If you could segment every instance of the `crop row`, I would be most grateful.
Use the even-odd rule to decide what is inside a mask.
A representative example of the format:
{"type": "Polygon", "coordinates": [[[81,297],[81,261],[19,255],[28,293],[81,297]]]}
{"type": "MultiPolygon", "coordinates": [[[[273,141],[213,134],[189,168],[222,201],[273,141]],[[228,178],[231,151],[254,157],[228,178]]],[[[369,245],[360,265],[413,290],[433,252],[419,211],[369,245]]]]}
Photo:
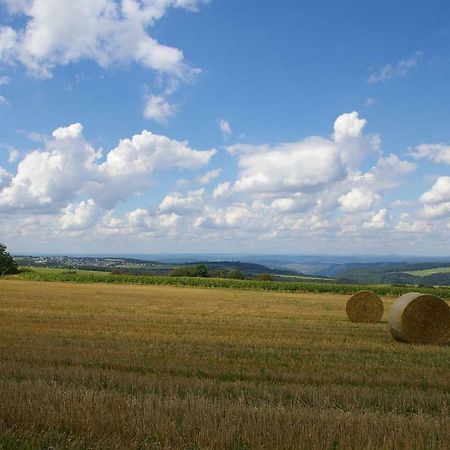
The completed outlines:
{"type": "Polygon", "coordinates": [[[22,279],[36,281],[52,281],[82,283],[104,283],[150,285],[190,286],[194,287],[238,289],[287,292],[335,293],[342,294],[351,294],[359,290],[368,289],[380,295],[387,295],[398,296],[413,291],[424,293],[431,293],[446,298],[450,298],[450,289],[443,287],[436,288],[426,287],[382,285],[368,285],[320,283],[274,281],[242,280],[215,278],[174,277],[158,276],[120,275],[78,271],[63,272],[48,270],[40,271],[31,270],[22,272],[16,276],[22,279]]]}

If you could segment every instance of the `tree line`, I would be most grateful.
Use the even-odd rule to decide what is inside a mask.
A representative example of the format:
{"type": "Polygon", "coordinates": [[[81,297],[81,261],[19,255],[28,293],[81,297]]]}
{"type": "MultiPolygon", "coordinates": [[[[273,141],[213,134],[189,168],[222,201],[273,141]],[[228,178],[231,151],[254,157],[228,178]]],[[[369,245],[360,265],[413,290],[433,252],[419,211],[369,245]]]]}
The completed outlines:
{"type": "Polygon", "coordinates": [[[16,263],[13,258],[7,250],[7,248],[5,244],[0,243],[0,276],[5,276],[3,275],[18,273],[18,267],[16,263]]]}

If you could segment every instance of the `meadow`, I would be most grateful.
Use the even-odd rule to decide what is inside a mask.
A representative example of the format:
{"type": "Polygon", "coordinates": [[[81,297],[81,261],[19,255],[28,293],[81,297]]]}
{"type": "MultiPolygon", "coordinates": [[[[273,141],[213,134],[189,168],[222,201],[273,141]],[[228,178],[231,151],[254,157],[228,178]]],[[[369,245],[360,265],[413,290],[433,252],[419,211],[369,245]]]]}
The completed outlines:
{"type": "Polygon", "coordinates": [[[414,276],[424,277],[435,274],[440,273],[450,273],[450,267],[440,267],[436,268],[426,269],[413,271],[405,272],[407,273],[414,276]]]}
{"type": "MultiPolygon", "coordinates": [[[[112,284],[43,283],[17,280],[0,280],[0,448],[9,449],[344,449],[443,449],[450,443],[450,346],[413,346],[395,342],[389,334],[385,316],[379,324],[357,324],[349,322],[345,315],[346,295],[278,292],[162,286],[139,286],[112,284]]],[[[384,298],[387,310],[394,298],[384,298]]]]}

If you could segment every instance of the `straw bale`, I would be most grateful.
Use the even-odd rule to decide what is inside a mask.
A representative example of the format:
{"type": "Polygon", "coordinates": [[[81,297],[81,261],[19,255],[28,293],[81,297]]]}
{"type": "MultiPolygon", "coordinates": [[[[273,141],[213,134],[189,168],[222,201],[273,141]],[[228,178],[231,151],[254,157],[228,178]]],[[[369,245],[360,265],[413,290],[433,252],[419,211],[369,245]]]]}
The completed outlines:
{"type": "Polygon", "coordinates": [[[447,344],[450,340],[450,306],[441,298],[433,295],[416,293],[412,292],[403,295],[394,303],[390,311],[389,318],[389,325],[392,336],[399,341],[415,344],[447,344]]]}
{"type": "Polygon", "coordinates": [[[347,315],[352,322],[378,322],[382,318],[384,310],[383,303],[380,297],[376,294],[370,291],[359,291],[352,295],[347,302],[346,307],[346,311],[347,315]]]}

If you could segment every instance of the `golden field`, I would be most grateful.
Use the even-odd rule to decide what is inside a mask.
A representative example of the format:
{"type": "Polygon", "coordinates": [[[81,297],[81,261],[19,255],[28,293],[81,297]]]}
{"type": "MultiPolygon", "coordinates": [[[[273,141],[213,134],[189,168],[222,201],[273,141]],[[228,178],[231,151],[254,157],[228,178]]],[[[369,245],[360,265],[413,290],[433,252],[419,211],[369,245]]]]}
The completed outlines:
{"type": "Polygon", "coordinates": [[[380,324],[356,324],[349,322],[345,315],[346,296],[333,294],[311,294],[151,286],[51,283],[10,280],[0,280],[0,449],[158,449],[450,449],[450,346],[412,346],[395,342],[389,334],[386,313],[394,298],[384,298],[385,314],[380,324]]]}

